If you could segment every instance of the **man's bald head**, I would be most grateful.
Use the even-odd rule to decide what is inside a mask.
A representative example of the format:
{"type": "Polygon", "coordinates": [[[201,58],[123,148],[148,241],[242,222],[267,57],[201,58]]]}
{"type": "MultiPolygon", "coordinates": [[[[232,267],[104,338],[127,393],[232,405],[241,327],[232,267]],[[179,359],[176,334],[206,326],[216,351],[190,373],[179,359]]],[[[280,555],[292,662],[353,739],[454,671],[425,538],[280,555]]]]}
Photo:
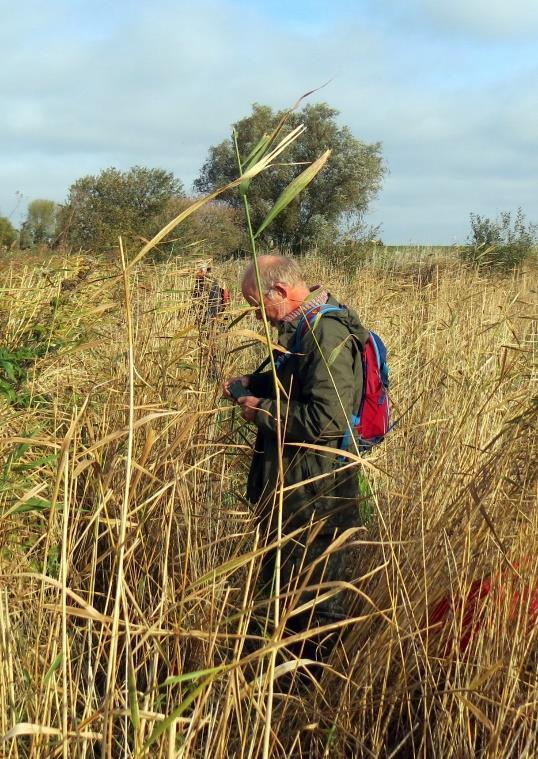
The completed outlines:
{"type": "MultiPolygon", "coordinates": [[[[250,262],[244,273],[242,283],[242,291],[245,298],[251,305],[258,306],[263,301],[268,320],[274,325],[278,325],[284,318],[301,304],[309,294],[309,290],[298,266],[294,259],[280,255],[264,255],[257,258],[260,284],[261,295],[258,289],[254,264],[250,262]]],[[[261,318],[261,312],[258,308],[256,312],[257,318],[261,318]]]]}
{"type": "MultiPolygon", "coordinates": [[[[264,294],[270,295],[277,284],[284,285],[290,287],[306,287],[306,283],[299,267],[294,259],[283,255],[262,255],[257,258],[261,289],[264,294]]],[[[242,281],[243,286],[247,284],[251,287],[256,287],[255,267],[252,261],[245,270],[242,281]]]]}

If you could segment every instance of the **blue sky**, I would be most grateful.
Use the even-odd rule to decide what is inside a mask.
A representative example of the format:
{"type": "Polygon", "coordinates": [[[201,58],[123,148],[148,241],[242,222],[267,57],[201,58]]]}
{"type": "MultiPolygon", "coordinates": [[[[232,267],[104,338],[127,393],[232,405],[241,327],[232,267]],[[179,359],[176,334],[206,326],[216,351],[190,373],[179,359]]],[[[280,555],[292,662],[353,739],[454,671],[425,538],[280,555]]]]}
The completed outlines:
{"type": "Polygon", "coordinates": [[[4,34],[0,86],[0,211],[18,225],[29,201],[40,196],[62,202],[72,181],[110,166],[126,169],[135,164],[171,169],[189,188],[210,148],[229,134],[230,124],[248,113],[254,100],[281,109],[293,103],[300,94],[331,79],[330,84],[314,97],[340,110],[339,120],[365,141],[381,141],[388,172],[381,192],[372,205],[368,222],[382,225],[382,238],[389,243],[449,243],[466,240],[471,211],[491,216],[521,206],[530,220],[538,223],[538,0],[406,0],[345,0],[319,1],[203,0],[194,3],[166,0],[149,2],[52,0],[47,4],[33,0],[2,1],[3,18],[9,18],[9,34],[4,34]]]}

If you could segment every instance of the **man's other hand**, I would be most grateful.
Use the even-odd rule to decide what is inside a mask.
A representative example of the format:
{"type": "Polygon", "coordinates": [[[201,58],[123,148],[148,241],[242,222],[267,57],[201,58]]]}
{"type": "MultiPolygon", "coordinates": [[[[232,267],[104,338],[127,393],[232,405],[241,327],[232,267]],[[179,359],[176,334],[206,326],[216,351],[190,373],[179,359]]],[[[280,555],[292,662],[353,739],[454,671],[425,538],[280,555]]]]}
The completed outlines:
{"type": "Polygon", "coordinates": [[[258,410],[258,406],[262,399],[252,396],[244,396],[237,399],[237,403],[238,403],[241,409],[241,415],[246,421],[253,422],[256,414],[258,410]]]}
{"type": "Polygon", "coordinates": [[[242,376],[238,376],[227,379],[223,384],[223,393],[224,397],[233,400],[237,400],[232,395],[229,390],[230,385],[232,385],[235,381],[239,381],[247,389],[249,384],[249,379],[250,379],[248,375],[244,375],[242,376]]]}

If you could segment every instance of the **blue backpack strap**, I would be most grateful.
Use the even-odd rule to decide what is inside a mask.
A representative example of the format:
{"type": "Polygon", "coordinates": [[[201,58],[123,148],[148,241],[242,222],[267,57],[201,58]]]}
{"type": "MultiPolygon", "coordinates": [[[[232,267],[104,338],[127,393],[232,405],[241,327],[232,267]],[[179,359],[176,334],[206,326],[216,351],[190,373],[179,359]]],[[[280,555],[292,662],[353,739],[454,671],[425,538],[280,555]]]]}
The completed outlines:
{"type": "MultiPolygon", "coordinates": [[[[347,427],[342,438],[342,440],[339,447],[343,450],[347,450],[350,445],[352,440],[353,430],[360,422],[360,417],[356,415],[351,415],[350,422],[347,427]]],[[[345,457],[339,457],[338,460],[340,461],[345,460],[345,457]]]]}
{"type": "Polygon", "coordinates": [[[289,351],[284,352],[286,353],[280,353],[276,359],[274,360],[276,370],[278,371],[283,365],[291,356],[293,354],[289,351]]]}
{"type": "Polygon", "coordinates": [[[292,353],[299,353],[302,338],[310,326],[310,328],[313,331],[322,315],[331,312],[336,312],[345,310],[342,306],[335,306],[327,304],[315,306],[308,310],[301,318],[296,329],[293,341],[292,348],[292,353]]]}

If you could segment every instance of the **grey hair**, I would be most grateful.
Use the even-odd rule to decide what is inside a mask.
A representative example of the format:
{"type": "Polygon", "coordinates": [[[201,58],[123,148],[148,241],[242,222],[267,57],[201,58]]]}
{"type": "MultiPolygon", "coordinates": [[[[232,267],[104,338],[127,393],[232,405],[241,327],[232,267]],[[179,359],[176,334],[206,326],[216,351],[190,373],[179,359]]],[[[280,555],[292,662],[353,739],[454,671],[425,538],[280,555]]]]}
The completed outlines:
{"type": "MultiPolygon", "coordinates": [[[[281,284],[293,287],[300,286],[306,286],[305,280],[298,264],[293,258],[285,256],[268,255],[258,257],[258,265],[260,277],[260,282],[263,293],[270,296],[276,285],[281,284]]],[[[255,282],[255,271],[254,264],[250,263],[245,272],[243,282],[250,281],[255,282]]]]}

